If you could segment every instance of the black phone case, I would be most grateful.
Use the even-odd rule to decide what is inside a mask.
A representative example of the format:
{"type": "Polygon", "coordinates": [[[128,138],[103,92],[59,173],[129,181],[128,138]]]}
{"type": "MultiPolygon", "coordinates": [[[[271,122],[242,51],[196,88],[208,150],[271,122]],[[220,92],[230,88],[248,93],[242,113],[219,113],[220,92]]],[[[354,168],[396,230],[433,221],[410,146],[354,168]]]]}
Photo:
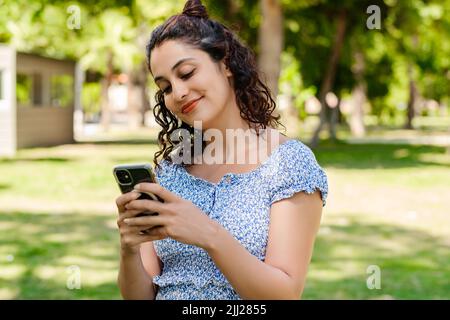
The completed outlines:
{"type": "MultiPolygon", "coordinates": [[[[118,165],[114,167],[113,172],[114,176],[119,187],[122,193],[127,193],[133,190],[135,185],[139,183],[146,182],[155,183],[156,179],[152,168],[150,164],[126,164],[122,165],[118,165]],[[126,184],[120,182],[117,173],[117,172],[121,170],[125,170],[129,173],[131,178],[131,182],[126,184]]],[[[141,193],[138,199],[142,199],[155,200],[164,203],[163,199],[156,195],[151,193],[141,193]]],[[[151,215],[158,215],[158,212],[142,212],[136,216],[151,215]]]]}

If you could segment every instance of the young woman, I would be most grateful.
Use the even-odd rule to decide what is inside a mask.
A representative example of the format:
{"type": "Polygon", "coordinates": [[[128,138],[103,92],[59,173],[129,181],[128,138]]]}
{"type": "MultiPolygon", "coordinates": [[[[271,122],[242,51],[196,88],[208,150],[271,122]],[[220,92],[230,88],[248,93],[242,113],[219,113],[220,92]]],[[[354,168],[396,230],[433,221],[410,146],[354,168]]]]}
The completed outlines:
{"type": "MultiPolygon", "coordinates": [[[[159,88],[154,114],[162,129],[158,137],[161,148],[155,155],[157,183],[143,183],[137,186],[136,191],[119,196],[116,201],[119,213],[118,224],[121,237],[121,256],[118,282],[123,297],[127,299],[300,299],[305,285],[306,275],[328,190],[327,177],[309,148],[298,140],[287,138],[276,130],[279,118],[273,115],[275,104],[267,88],[259,78],[253,54],[227,27],[209,18],[205,8],[199,0],[189,0],[186,4],[182,14],[171,17],[153,32],[147,48],[147,55],[149,70],[159,88]],[[227,158],[234,152],[234,142],[226,132],[251,132],[249,141],[238,144],[236,152],[247,155],[258,153],[263,155],[256,163],[219,162],[175,161],[175,149],[187,140],[175,143],[173,134],[178,129],[185,129],[191,134],[190,149],[183,150],[184,156],[194,149],[197,127],[194,122],[202,124],[200,132],[215,132],[215,141],[202,141],[200,158],[206,154],[209,147],[215,143],[215,153],[227,158]],[[151,192],[164,199],[164,203],[150,200],[136,200],[140,192],[151,192]],[[159,212],[157,216],[135,217],[137,213],[145,211],[159,212]]],[[[189,159],[199,159],[195,151],[189,159]]]]}

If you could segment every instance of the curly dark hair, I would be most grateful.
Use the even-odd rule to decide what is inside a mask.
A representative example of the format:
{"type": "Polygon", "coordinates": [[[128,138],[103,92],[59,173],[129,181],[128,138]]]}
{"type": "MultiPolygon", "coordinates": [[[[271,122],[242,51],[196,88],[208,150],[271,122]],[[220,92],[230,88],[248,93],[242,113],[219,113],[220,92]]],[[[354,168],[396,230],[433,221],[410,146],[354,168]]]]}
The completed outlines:
{"type": "MultiPolygon", "coordinates": [[[[268,126],[276,127],[280,125],[284,127],[279,120],[281,115],[273,116],[276,105],[268,87],[260,80],[254,54],[248,47],[242,44],[229,28],[219,22],[209,18],[206,9],[199,0],[188,0],[185,5],[182,14],[172,16],[154,30],[146,47],[146,56],[148,68],[151,73],[150,61],[152,50],[157,46],[161,45],[164,41],[178,39],[209,54],[213,61],[219,62],[223,59],[233,76],[234,90],[241,117],[255,130],[258,136],[260,128],[264,129],[268,126]]],[[[172,162],[170,154],[176,146],[169,136],[177,129],[187,129],[193,138],[196,133],[193,127],[183,121],[181,121],[166,107],[163,93],[160,89],[155,95],[156,104],[152,110],[156,121],[162,128],[158,135],[158,142],[161,148],[154,156],[155,167],[159,167],[158,158],[162,155],[163,160],[167,159],[172,162]]],[[[202,153],[206,144],[202,141],[202,153]]],[[[194,155],[193,150],[193,142],[191,154],[194,155]]]]}

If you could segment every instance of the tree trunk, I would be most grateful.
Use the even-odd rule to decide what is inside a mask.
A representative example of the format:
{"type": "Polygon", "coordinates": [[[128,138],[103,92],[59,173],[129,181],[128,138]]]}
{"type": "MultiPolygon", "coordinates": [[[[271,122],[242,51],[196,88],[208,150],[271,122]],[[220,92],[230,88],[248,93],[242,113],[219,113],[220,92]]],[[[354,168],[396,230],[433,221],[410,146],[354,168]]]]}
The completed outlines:
{"type": "Polygon", "coordinates": [[[359,83],[353,88],[352,97],[352,109],[349,124],[352,136],[357,137],[364,137],[366,132],[363,119],[364,117],[364,112],[363,107],[365,103],[366,99],[365,88],[364,84],[359,83]]]}
{"type": "Polygon", "coordinates": [[[127,101],[128,121],[128,125],[131,130],[135,130],[140,126],[141,120],[141,115],[140,111],[141,109],[140,102],[141,104],[140,88],[138,84],[138,78],[137,80],[138,75],[136,70],[132,70],[127,73],[128,77],[127,86],[127,101]]]}
{"type": "Polygon", "coordinates": [[[367,86],[364,80],[364,73],[365,65],[363,53],[359,49],[355,49],[354,58],[354,63],[352,67],[353,74],[356,81],[356,84],[352,91],[352,109],[350,117],[349,125],[351,130],[352,136],[357,137],[364,137],[366,132],[363,119],[364,119],[364,109],[363,107],[366,101],[366,94],[367,86]]]}
{"type": "Polygon", "coordinates": [[[337,138],[336,129],[339,118],[340,111],[339,113],[340,107],[341,99],[342,98],[338,97],[338,102],[336,106],[337,107],[331,108],[330,122],[329,131],[331,140],[335,141],[337,138]]]}
{"type": "Polygon", "coordinates": [[[148,78],[148,72],[146,62],[144,61],[141,65],[139,71],[139,82],[141,98],[141,126],[145,126],[145,116],[147,111],[151,110],[151,106],[149,97],[148,84],[147,86],[148,78]]]}
{"type": "Polygon", "coordinates": [[[104,79],[102,79],[101,84],[101,124],[103,131],[108,131],[110,126],[111,117],[109,101],[108,90],[112,82],[113,72],[113,55],[112,51],[109,51],[108,54],[107,71],[104,79]]]}
{"type": "MultiPolygon", "coordinates": [[[[149,72],[147,63],[144,59],[137,68],[136,73],[136,84],[139,88],[140,101],[139,104],[140,120],[141,118],[140,124],[141,128],[145,126],[145,115],[147,111],[151,110],[150,97],[149,91],[150,89],[148,85],[148,78],[149,72]]],[[[150,31],[148,26],[146,22],[141,22],[138,27],[138,35],[135,40],[138,47],[142,48],[146,46],[148,39],[148,35],[150,31]]]]}
{"type": "MultiPolygon", "coordinates": [[[[404,126],[405,129],[413,129],[412,123],[416,113],[416,106],[418,98],[418,92],[417,87],[414,80],[414,76],[413,63],[409,60],[408,67],[409,89],[409,98],[407,106],[407,117],[406,122],[404,126]]],[[[412,45],[415,51],[418,47],[419,38],[417,34],[414,34],[412,38],[412,45]]]]}
{"type": "Polygon", "coordinates": [[[407,107],[407,120],[404,127],[406,129],[413,129],[412,123],[415,116],[415,112],[416,104],[418,93],[416,85],[414,80],[413,77],[412,65],[410,63],[408,66],[409,88],[409,97],[407,107]]]}
{"type": "Polygon", "coordinates": [[[281,55],[283,47],[283,16],[281,2],[278,0],[261,0],[260,4],[261,6],[262,20],[259,31],[259,36],[260,52],[258,58],[258,64],[263,76],[271,92],[274,99],[276,99],[278,92],[278,82],[281,65],[281,55]]]}
{"type": "Polygon", "coordinates": [[[327,65],[326,71],[324,76],[319,94],[319,100],[321,105],[320,116],[320,121],[318,126],[316,129],[310,142],[310,146],[314,148],[318,145],[319,141],[319,136],[321,131],[324,126],[328,122],[328,107],[325,100],[326,94],[331,91],[334,85],[335,75],[341,52],[344,40],[346,28],[347,18],[347,14],[345,10],[341,10],[338,15],[335,35],[332,48],[330,56],[327,65]]]}

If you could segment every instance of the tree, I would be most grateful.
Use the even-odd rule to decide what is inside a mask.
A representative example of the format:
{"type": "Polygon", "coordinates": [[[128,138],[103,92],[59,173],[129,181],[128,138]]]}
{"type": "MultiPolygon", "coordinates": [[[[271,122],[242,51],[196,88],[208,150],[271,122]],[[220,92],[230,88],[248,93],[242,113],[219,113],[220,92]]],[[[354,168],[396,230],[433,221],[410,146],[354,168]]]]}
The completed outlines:
{"type": "Polygon", "coordinates": [[[450,23],[448,17],[449,9],[448,2],[418,0],[402,2],[391,8],[391,16],[386,25],[389,35],[395,42],[395,50],[406,63],[406,72],[408,80],[408,97],[406,119],[404,128],[413,129],[413,119],[417,113],[418,101],[421,96],[427,95],[439,100],[450,92],[449,82],[445,78],[450,66],[448,57],[450,53],[450,44],[448,35],[450,31],[450,23]],[[430,88],[430,83],[434,83],[435,90],[430,88]]]}
{"type": "Polygon", "coordinates": [[[132,40],[136,37],[136,30],[133,25],[132,21],[127,15],[129,10],[124,8],[122,9],[108,9],[104,11],[98,16],[90,18],[87,24],[83,29],[84,43],[84,53],[81,59],[81,63],[83,67],[95,70],[105,74],[105,78],[101,82],[102,87],[101,92],[101,124],[104,130],[108,130],[110,123],[110,111],[108,95],[108,90],[111,85],[115,68],[127,71],[131,70],[139,53],[132,40]]]}
{"type": "MultiPolygon", "coordinates": [[[[322,130],[328,128],[330,138],[336,139],[335,123],[340,119],[339,107],[342,93],[351,92],[358,81],[362,84],[364,72],[363,68],[355,75],[355,58],[361,59],[359,65],[364,57],[365,46],[360,41],[369,31],[366,26],[367,15],[366,10],[371,5],[378,5],[383,11],[386,7],[383,1],[342,1],[337,4],[333,1],[320,0],[307,3],[291,4],[290,8],[286,10],[287,30],[286,42],[288,47],[294,48],[295,55],[300,62],[300,70],[305,87],[314,87],[321,106],[318,125],[314,131],[310,144],[314,148],[319,142],[319,137],[322,130]],[[327,104],[327,95],[334,93],[338,98],[336,108],[330,108],[327,104]],[[359,50],[362,54],[356,55],[353,50],[359,50]]],[[[363,90],[364,85],[358,87],[363,90]]]]}
{"type": "Polygon", "coordinates": [[[284,46],[283,41],[283,14],[281,4],[279,0],[260,0],[261,14],[261,21],[259,29],[259,42],[260,52],[258,62],[259,69],[261,70],[266,79],[266,82],[274,98],[276,98],[278,94],[278,84],[281,62],[281,54],[284,46]]]}

